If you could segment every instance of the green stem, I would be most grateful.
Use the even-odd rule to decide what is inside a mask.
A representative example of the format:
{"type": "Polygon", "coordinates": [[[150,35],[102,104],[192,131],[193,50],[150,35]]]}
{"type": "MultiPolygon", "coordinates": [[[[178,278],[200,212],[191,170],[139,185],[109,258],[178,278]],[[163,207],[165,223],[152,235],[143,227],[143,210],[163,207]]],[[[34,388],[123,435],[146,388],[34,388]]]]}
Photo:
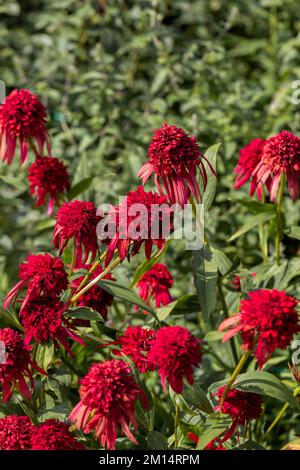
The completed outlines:
{"type": "Polygon", "coordinates": [[[282,174],[280,184],[279,192],[278,197],[276,203],[276,226],[275,245],[276,259],[277,265],[280,265],[280,244],[282,236],[282,206],[284,191],[284,182],[285,184],[284,174],[282,174]]]}
{"type": "Polygon", "coordinates": [[[72,297],[71,302],[74,303],[85,293],[93,286],[96,284],[108,274],[116,267],[120,264],[121,260],[122,259],[118,256],[112,263],[97,276],[93,279],[78,292],[72,297]]]}
{"type": "MultiPolygon", "coordinates": [[[[262,257],[264,263],[268,262],[268,245],[267,240],[264,223],[260,223],[259,226],[259,240],[262,257]]],[[[262,195],[261,204],[264,204],[265,202],[265,191],[263,187],[262,191],[262,195]]]]}
{"type": "Polygon", "coordinates": [[[72,250],[72,256],[69,272],[69,276],[72,276],[75,264],[76,254],[76,243],[74,239],[72,250]]]}
{"type": "Polygon", "coordinates": [[[180,413],[180,408],[178,404],[176,404],[175,418],[174,421],[174,428],[175,444],[175,448],[178,448],[179,445],[178,432],[179,419],[180,413]]]}
{"type": "Polygon", "coordinates": [[[236,378],[239,374],[246,363],[251,354],[251,351],[246,351],[243,355],[240,360],[233,372],[226,386],[221,399],[220,404],[220,412],[222,412],[222,408],[228,394],[236,378]]]}
{"type": "MultiPolygon", "coordinates": [[[[264,434],[262,438],[263,441],[266,437],[272,430],[280,420],[281,418],[285,413],[289,407],[290,404],[288,402],[284,404],[284,405],[279,412],[273,421],[264,434]]],[[[300,386],[296,387],[293,393],[294,397],[298,397],[297,396],[300,392],[300,386]]]]}
{"type": "MultiPolygon", "coordinates": [[[[229,313],[224,294],[223,290],[222,281],[221,277],[219,275],[218,278],[217,283],[219,296],[222,306],[222,308],[225,318],[229,318],[229,313]]],[[[230,338],[230,345],[234,362],[237,363],[239,359],[238,360],[238,356],[235,345],[234,338],[230,338]]]]}

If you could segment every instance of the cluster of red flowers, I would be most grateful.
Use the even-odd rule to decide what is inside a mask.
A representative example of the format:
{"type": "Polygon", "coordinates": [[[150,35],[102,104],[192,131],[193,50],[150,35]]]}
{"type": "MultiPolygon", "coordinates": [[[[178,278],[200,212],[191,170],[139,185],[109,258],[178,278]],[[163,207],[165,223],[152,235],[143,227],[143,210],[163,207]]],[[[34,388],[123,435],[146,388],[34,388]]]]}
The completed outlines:
{"type": "Polygon", "coordinates": [[[300,139],[290,132],[284,130],[273,136],[267,140],[259,139],[252,140],[248,145],[241,149],[239,161],[234,171],[237,175],[235,183],[235,188],[237,189],[250,180],[250,196],[256,191],[259,199],[261,199],[264,185],[269,192],[271,201],[275,201],[282,176],[286,177],[288,184],[288,190],[293,201],[299,198],[300,159],[300,139]]]}
{"type": "Polygon", "coordinates": [[[27,416],[10,415],[0,419],[0,450],[84,450],[84,446],[79,442],[75,438],[69,431],[66,424],[55,419],[48,419],[43,423],[34,426],[27,416]]]}

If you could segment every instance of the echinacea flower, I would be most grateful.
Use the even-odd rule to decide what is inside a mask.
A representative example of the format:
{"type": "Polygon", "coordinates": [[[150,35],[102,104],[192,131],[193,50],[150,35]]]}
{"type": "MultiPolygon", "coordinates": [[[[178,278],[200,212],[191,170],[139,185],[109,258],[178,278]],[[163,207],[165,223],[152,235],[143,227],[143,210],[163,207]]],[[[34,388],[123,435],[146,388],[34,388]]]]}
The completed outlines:
{"type": "Polygon", "coordinates": [[[294,201],[299,198],[300,159],[300,139],[290,132],[284,130],[274,136],[269,138],[263,149],[261,160],[256,169],[255,174],[259,180],[264,183],[270,178],[270,200],[275,202],[277,195],[282,175],[286,176],[288,184],[288,190],[291,197],[294,201]]]}
{"type": "Polygon", "coordinates": [[[45,205],[48,198],[48,215],[52,214],[55,204],[59,205],[59,197],[65,193],[70,189],[70,184],[67,170],[64,164],[55,157],[45,157],[41,158],[37,158],[36,162],[31,164],[28,171],[28,180],[30,184],[30,194],[37,197],[36,207],[39,207],[45,205]]]}
{"type": "MultiPolygon", "coordinates": [[[[230,427],[225,434],[221,441],[221,444],[231,437],[239,425],[243,426],[248,424],[250,421],[258,419],[263,415],[263,401],[261,396],[255,393],[242,391],[232,388],[228,393],[221,409],[219,404],[215,407],[215,411],[230,415],[233,419],[233,421],[230,427]]],[[[219,388],[215,395],[220,403],[224,393],[226,386],[219,388]]]]}
{"type": "MultiPolygon", "coordinates": [[[[210,442],[208,443],[204,449],[204,450],[208,450],[225,451],[228,449],[218,442],[219,440],[217,437],[210,442]]],[[[198,444],[199,440],[199,438],[196,434],[192,432],[188,432],[187,436],[189,440],[190,440],[198,444]]]]}
{"type": "Polygon", "coordinates": [[[63,315],[66,309],[66,305],[53,297],[42,296],[38,298],[27,302],[25,306],[20,314],[20,318],[25,331],[25,344],[29,344],[33,340],[38,343],[46,343],[52,340],[57,349],[60,342],[68,352],[72,354],[71,350],[68,344],[68,339],[71,338],[84,345],[86,344],[74,333],[74,327],[63,315]]]}
{"type": "Polygon", "coordinates": [[[35,149],[36,156],[42,156],[45,143],[49,154],[51,153],[50,142],[46,127],[46,123],[47,117],[45,108],[36,95],[25,89],[18,90],[16,89],[8,96],[7,96],[4,103],[0,105],[0,159],[11,165],[16,149],[17,143],[19,143],[20,149],[20,160],[22,165],[26,161],[28,153],[28,147],[32,145],[35,149]]]}
{"type": "MultiPolygon", "coordinates": [[[[77,306],[82,306],[91,308],[101,314],[104,320],[107,320],[108,312],[108,307],[112,306],[113,299],[113,295],[108,292],[97,285],[93,285],[88,291],[81,295],[77,302],[77,306]]],[[[93,271],[93,272],[90,278],[91,281],[104,271],[100,265],[93,271]]],[[[85,276],[80,276],[73,280],[72,285],[75,289],[79,287],[81,283],[85,276]]],[[[103,277],[104,280],[114,280],[113,275],[109,273],[103,277]]],[[[80,267],[89,271],[92,265],[84,265],[80,267]]]]}
{"type": "MultiPolygon", "coordinates": [[[[240,150],[240,154],[238,163],[234,170],[234,173],[237,174],[234,188],[238,189],[250,180],[250,196],[252,196],[256,191],[258,199],[261,199],[263,191],[263,183],[257,177],[255,170],[257,166],[261,161],[263,149],[267,141],[263,139],[257,138],[254,139],[247,145],[240,150]]],[[[265,182],[268,189],[269,187],[269,179],[265,182]]]]}
{"type": "Polygon", "coordinates": [[[2,399],[5,403],[9,401],[15,387],[18,386],[21,394],[28,399],[30,399],[34,385],[33,377],[29,367],[31,366],[42,374],[46,374],[33,361],[30,355],[30,348],[25,344],[21,334],[9,328],[0,329],[0,342],[4,345],[5,355],[4,363],[0,363],[0,382],[2,385],[2,399]],[[26,378],[29,379],[29,387],[26,381],[26,378]]]}
{"type": "Polygon", "coordinates": [[[124,334],[120,336],[116,342],[121,348],[121,352],[113,351],[117,354],[122,353],[131,358],[133,362],[136,366],[139,372],[143,373],[155,370],[156,364],[150,361],[148,356],[152,345],[155,338],[155,330],[139,327],[141,326],[129,326],[126,330],[124,334]]]}
{"type": "Polygon", "coordinates": [[[219,327],[219,331],[223,331],[231,327],[225,334],[222,341],[227,341],[236,334],[240,332],[243,340],[243,348],[254,352],[260,367],[267,361],[275,349],[286,349],[290,344],[294,335],[300,331],[299,319],[296,309],[298,300],[293,297],[288,295],[283,291],[279,291],[275,289],[269,290],[260,289],[249,293],[247,298],[241,301],[240,313],[232,316],[222,322],[219,327]]]}
{"type": "MultiPolygon", "coordinates": [[[[138,173],[144,185],[154,172],[155,178],[155,184],[158,191],[162,194],[166,193],[170,202],[179,204],[182,208],[187,203],[190,195],[194,196],[197,201],[201,201],[202,197],[197,177],[198,168],[202,180],[203,190],[204,192],[207,184],[207,175],[203,160],[210,166],[199,148],[195,137],[191,137],[182,129],[175,126],[164,123],[160,129],[154,130],[154,134],[148,152],[149,160],[141,168],[138,173]]],[[[211,171],[215,171],[210,167],[211,171]]]]}
{"type": "Polygon", "coordinates": [[[53,235],[53,242],[55,247],[58,248],[61,255],[70,241],[73,240],[75,244],[75,267],[79,267],[86,262],[90,254],[93,261],[94,260],[99,250],[97,240],[96,227],[101,218],[96,215],[97,209],[93,202],[84,202],[77,200],[76,200],[63,204],[58,210],[56,216],[56,223],[53,235]]]}
{"type": "Polygon", "coordinates": [[[50,451],[61,450],[65,451],[70,450],[83,450],[85,449],[83,445],[75,439],[75,438],[69,431],[67,424],[64,423],[52,418],[53,419],[48,419],[44,422],[33,428],[31,439],[31,450],[46,450],[50,451]]]}
{"type": "Polygon", "coordinates": [[[172,388],[177,393],[181,393],[183,389],[183,380],[185,377],[191,385],[194,383],[194,368],[199,366],[202,356],[200,342],[197,338],[190,333],[186,328],[178,326],[165,326],[156,331],[156,337],[151,346],[148,359],[157,365],[163,388],[166,390],[166,378],[172,388]]]}
{"type": "Polygon", "coordinates": [[[25,450],[30,448],[30,443],[33,426],[28,416],[23,416],[11,415],[0,419],[0,450],[25,450]]]}
{"type": "Polygon", "coordinates": [[[96,363],[92,365],[88,373],[81,381],[80,394],[81,400],[75,407],[69,417],[70,421],[75,422],[78,429],[82,430],[86,434],[94,430],[96,438],[100,441],[102,446],[111,450],[115,449],[118,427],[120,427],[125,436],[135,444],[138,444],[129,427],[130,423],[137,430],[137,423],[135,415],[135,404],[142,391],[133,378],[132,373],[128,365],[123,360],[108,360],[101,363],[96,363]]]}
{"type": "Polygon", "coordinates": [[[137,285],[139,288],[139,295],[144,301],[148,302],[153,299],[157,308],[169,304],[172,300],[169,290],[173,286],[173,281],[172,277],[170,273],[165,265],[160,263],[156,263],[149,271],[145,272],[139,281],[137,285]]]}
{"type": "Polygon", "coordinates": [[[54,257],[47,253],[46,254],[30,255],[26,258],[26,262],[21,263],[19,270],[19,277],[20,281],[13,287],[7,295],[3,305],[5,309],[10,303],[15,301],[19,293],[27,287],[27,292],[23,300],[21,310],[23,309],[28,301],[36,298],[43,294],[50,297],[56,297],[68,288],[68,278],[62,261],[58,258],[54,257]]]}
{"type": "Polygon", "coordinates": [[[172,229],[172,221],[173,213],[169,205],[165,196],[161,196],[154,192],[146,192],[142,186],[139,186],[136,191],[130,191],[122,201],[107,217],[108,225],[113,224],[116,229],[114,233],[110,236],[110,230],[106,234],[107,238],[101,240],[108,245],[107,253],[105,263],[108,264],[112,259],[116,249],[122,261],[127,256],[134,255],[140,251],[142,245],[144,244],[146,258],[150,259],[153,245],[156,245],[160,250],[164,247],[166,238],[168,237],[172,229]],[[133,249],[130,250],[131,244],[133,249]]]}

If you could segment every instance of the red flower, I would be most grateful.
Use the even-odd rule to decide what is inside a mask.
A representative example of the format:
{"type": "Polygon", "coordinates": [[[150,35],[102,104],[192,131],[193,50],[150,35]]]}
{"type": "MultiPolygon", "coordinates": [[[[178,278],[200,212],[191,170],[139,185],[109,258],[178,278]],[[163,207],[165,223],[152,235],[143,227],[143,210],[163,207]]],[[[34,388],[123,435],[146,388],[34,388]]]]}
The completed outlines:
{"type": "MultiPolygon", "coordinates": [[[[262,196],[263,184],[257,177],[254,173],[257,166],[261,161],[263,149],[267,141],[259,138],[253,139],[250,143],[240,150],[240,155],[238,163],[233,172],[237,175],[235,182],[235,189],[238,189],[250,180],[250,196],[252,196],[256,190],[259,200],[262,196]]],[[[269,187],[269,179],[266,182],[268,189],[269,187]]]]}
{"type": "Polygon", "coordinates": [[[34,383],[32,374],[29,368],[30,365],[43,374],[45,373],[31,360],[28,346],[25,345],[21,334],[9,328],[0,329],[0,343],[4,343],[5,353],[5,362],[0,364],[0,382],[2,385],[2,398],[5,403],[10,400],[14,388],[18,385],[21,393],[23,395],[30,400],[32,391],[34,387],[34,383]],[[30,388],[27,384],[25,378],[28,378],[30,382],[30,388]]]}
{"type": "Polygon", "coordinates": [[[33,429],[31,439],[31,450],[48,450],[52,451],[59,450],[85,450],[84,446],[80,443],[71,435],[66,424],[55,419],[48,419],[43,423],[39,424],[38,426],[33,429]]]}
{"type": "Polygon", "coordinates": [[[26,161],[28,152],[28,146],[31,142],[37,145],[35,151],[36,155],[42,156],[45,143],[49,154],[51,153],[50,142],[45,125],[47,116],[45,108],[36,95],[25,89],[19,90],[15,89],[6,99],[4,103],[0,107],[0,158],[10,164],[14,156],[17,143],[19,141],[20,149],[20,159],[22,164],[26,161]]]}
{"type": "MultiPolygon", "coordinates": [[[[107,320],[108,311],[108,307],[112,306],[113,299],[113,295],[112,295],[97,285],[94,285],[85,293],[81,296],[77,302],[77,306],[82,306],[89,307],[96,311],[100,313],[105,320],[107,320]]],[[[103,272],[102,266],[98,266],[93,272],[93,273],[90,279],[91,281],[103,272]]],[[[84,276],[74,279],[72,284],[74,288],[78,288],[84,278],[84,276]]],[[[113,276],[109,273],[102,279],[114,280],[113,276]]],[[[89,271],[92,265],[84,265],[80,267],[85,269],[89,271]]]]}
{"type": "Polygon", "coordinates": [[[193,374],[193,368],[199,366],[202,357],[200,343],[198,339],[189,332],[186,328],[178,326],[167,326],[159,329],[156,333],[156,338],[152,344],[149,355],[149,360],[156,364],[162,381],[163,388],[166,389],[166,379],[168,379],[170,385],[176,393],[181,393],[183,389],[183,379],[186,378],[191,385],[194,381],[193,374]]]}
{"type": "Polygon", "coordinates": [[[24,450],[30,448],[30,442],[33,426],[30,420],[27,416],[22,416],[12,415],[0,419],[0,450],[24,450]]]}
{"type": "MultiPolygon", "coordinates": [[[[211,450],[226,451],[227,449],[223,445],[218,443],[218,438],[216,438],[211,441],[211,443],[210,441],[204,449],[205,450],[211,450]]],[[[199,437],[192,432],[188,432],[187,436],[188,438],[189,439],[197,444],[198,444],[199,438],[199,437]]]]}
{"type": "Polygon", "coordinates": [[[108,223],[116,227],[116,233],[110,236],[110,230],[106,234],[109,238],[108,240],[102,239],[104,243],[108,244],[108,248],[106,258],[106,266],[110,262],[113,257],[115,250],[117,249],[122,260],[130,256],[130,245],[133,244],[131,255],[138,253],[144,242],[145,246],[145,254],[147,259],[150,259],[152,250],[153,243],[160,249],[164,248],[166,238],[169,234],[172,228],[172,212],[168,204],[166,196],[160,196],[154,192],[146,192],[142,186],[139,186],[136,191],[130,191],[120,204],[108,216],[108,223]]]}
{"type": "Polygon", "coordinates": [[[37,343],[48,342],[52,339],[56,348],[58,346],[58,342],[60,342],[68,352],[72,354],[67,339],[71,338],[84,345],[83,341],[74,333],[74,327],[67,319],[63,317],[63,314],[66,309],[65,305],[57,299],[44,296],[28,302],[20,314],[20,318],[25,330],[25,344],[29,344],[33,338],[37,343]]]}
{"type": "Polygon", "coordinates": [[[101,363],[96,363],[92,365],[88,373],[81,381],[80,394],[81,400],[73,410],[68,419],[76,423],[77,428],[83,430],[84,433],[90,433],[94,428],[96,437],[104,448],[106,445],[109,450],[115,449],[115,444],[117,437],[117,430],[119,425],[126,437],[136,444],[138,443],[129,428],[131,422],[136,430],[137,424],[135,416],[135,403],[141,393],[141,390],[132,376],[130,368],[121,360],[109,360],[101,363]]]}
{"type": "MultiPolygon", "coordinates": [[[[247,425],[252,420],[259,419],[263,413],[263,401],[260,395],[253,393],[240,391],[236,389],[230,389],[224,402],[221,410],[219,405],[215,406],[215,411],[230,415],[233,419],[232,423],[220,442],[221,444],[232,437],[238,425],[247,425]]],[[[226,387],[225,386],[220,388],[215,395],[220,402],[226,387]]]]}
{"type": "Polygon", "coordinates": [[[281,132],[270,138],[264,147],[260,164],[257,167],[255,173],[258,179],[265,183],[269,178],[271,182],[270,187],[270,197],[271,201],[275,201],[277,194],[282,174],[286,175],[288,183],[288,188],[291,198],[294,200],[298,199],[299,195],[300,160],[300,140],[298,137],[287,131],[281,131],[281,132]]]}
{"type": "Polygon", "coordinates": [[[11,290],[8,294],[3,305],[7,309],[8,304],[16,299],[20,291],[27,287],[27,292],[22,304],[21,311],[25,306],[28,301],[36,298],[43,294],[50,297],[56,297],[63,291],[67,289],[68,283],[68,278],[61,260],[46,253],[47,254],[31,255],[28,256],[26,262],[21,263],[19,270],[19,276],[20,280],[11,290]]]}
{"type": "Polygon", "coordinates": [[[155,130],[148,152],[149,161],[143,165],[138,174],[144,185],[151,175],[155,173],[155,182],[157,190],[162,194],[166,192],[171,203],[177,203],[183,207],[188,201],[189,196],[192,194],[198,202],[202,198],[200,188],[196,178],[197,168],[199,169],[204,191],[207,184],[207,176],[205,167],[202,160],[206,160],[200,151],[197,143],[195,137],[191,137],[182,129],[175,126],[164,123],[161,129],[155,130]]]}
{"type": "Polygon", "coordinates": [[[38,158],[35,163],[32,163],[28,171],[28,180],[30,184],[30,194],[37,196],[37,207],[39,207],[46,204],[46,198],[49,197],[48,210],[48,216],[53,212],[54,204],[59,205],[59,196],[69,190],[70,186],[68,174],[65,165],[56,158],[52,157],[44,157],[42,158],[38,158]]]}
{"type": "MultiPolygon", "coordinates": [[[[155,338],[155,331],[151,329],[142,328],[139,326],[134,326],[136,327],[129,326],[126,330],[124,334],[118,338],[117,344],[121,345],[121,352],[132,359],[132,360],[137,367],[139,372],[143,373],[155,370],[156,366],[155,364],[149,360],[149,352],[155,338]]],[[[113,352],[119,354],[118,350],[113,352]]]]}
{"type": "Polygon", "coordinates": [[[296,307],[298,300],[291,296],[286,295],[286,293],[274,289],[272,290],[257,290],[248,294],[248,298],[241,301],[241,309],[240,313],[225,320],[219,325],[219,330],[222,331],[235,324],[223,337],[223,342],[229,339],[239,332],[241,332],[243,343],[243,348],[247,350],[254,350],[256,356],[260,367],[266,362],[275,349],[286,349],[291,342],[294,334],[300,331],[296,307]]]}
{"type": "Polygon", "coordinates": [[[147,302],[148,302],[154,299],[157,308],[169,304],[172,300],[169,290],[173,284],[173,280],[171,275],[167,268],[164,264],[156,263],[150,270],[143,274],[143,275],[138,283],[140,297],[147,302]]]}
{"type": "Polygon", "coordinates": [[[90,254],[92,255],[92,259],[94,260],[99,250],[98,247],[96,229],[98,223],[101,219],[96,214],[96,208],[93,202],[83,202],[75,200],[68,203],[64,203],[58,210],[56,216],[56,223],[53,235],[53,242],[56,248],[60,249],[60,256],[68,244],[70,240],[74,240],[76,248],[75,266],[77,267],[86,262],[90,254]]]}

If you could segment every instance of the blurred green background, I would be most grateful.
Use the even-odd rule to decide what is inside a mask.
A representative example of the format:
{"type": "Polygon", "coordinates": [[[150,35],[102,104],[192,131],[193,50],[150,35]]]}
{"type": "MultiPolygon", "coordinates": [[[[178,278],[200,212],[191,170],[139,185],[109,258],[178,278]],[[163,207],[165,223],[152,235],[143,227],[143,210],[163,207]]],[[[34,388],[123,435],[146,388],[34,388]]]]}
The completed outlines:
{"type": "MultiPolygon", "coordinates": [[[[105,7],[105,0],[1,0],[0,4],[1,24],[0,28],[1,66],[0,78],[6,82],[8,93],[14,88],[26,87],[39,95],[49,111],[49,128],[53,144],[53,155],[66,161],[74,184],[90,176],[94,177],[91,187],[79,197],[97,202],[116,201],[118,196],[137,186],[136,172],[145,160],[153,129],[160,126],[164,120],[177,125],[196,136],[203,151],[216,142],[222,143],[218,161],[218,185],[215,203],[207,217],[206,226],[210,239],[229,256],[240,255],[246,267],[261,262],[255,230],[233,243],[227,243],[228,237],[249,217],[249,211],[237,201],[247,196],[247,187],[238,192],[233,190],[233,169],[237,161],[239,148],[255,137],[266,137],[282,129],[287,129],[299,134],[300,106],[292,103],[292,83],[300,77],[300,10],[298,0],[134,0],[108,0],[105,7]]],[[[28,252],[50,250],[53,221],[48,219],[44,209],[37,210],[29,196],[26,178],[27,168],[20,168],[16,158],[12,167],[0,166],[0,289],[6,291],[14,281],[19,262],[28,252]]],[[[185,293],[193,289],[191,276],[185,276],[190,269],[189,254],[176,247],[171,248],[168,264],[176,280],[174,294],[185,293]]],[[[286,216],[290,225],[299,225],[299,205],[286,201],[286,216]]],[[[298,243],[290,238],[285,248],[288,258],[297,255],[298,243]]]]}

